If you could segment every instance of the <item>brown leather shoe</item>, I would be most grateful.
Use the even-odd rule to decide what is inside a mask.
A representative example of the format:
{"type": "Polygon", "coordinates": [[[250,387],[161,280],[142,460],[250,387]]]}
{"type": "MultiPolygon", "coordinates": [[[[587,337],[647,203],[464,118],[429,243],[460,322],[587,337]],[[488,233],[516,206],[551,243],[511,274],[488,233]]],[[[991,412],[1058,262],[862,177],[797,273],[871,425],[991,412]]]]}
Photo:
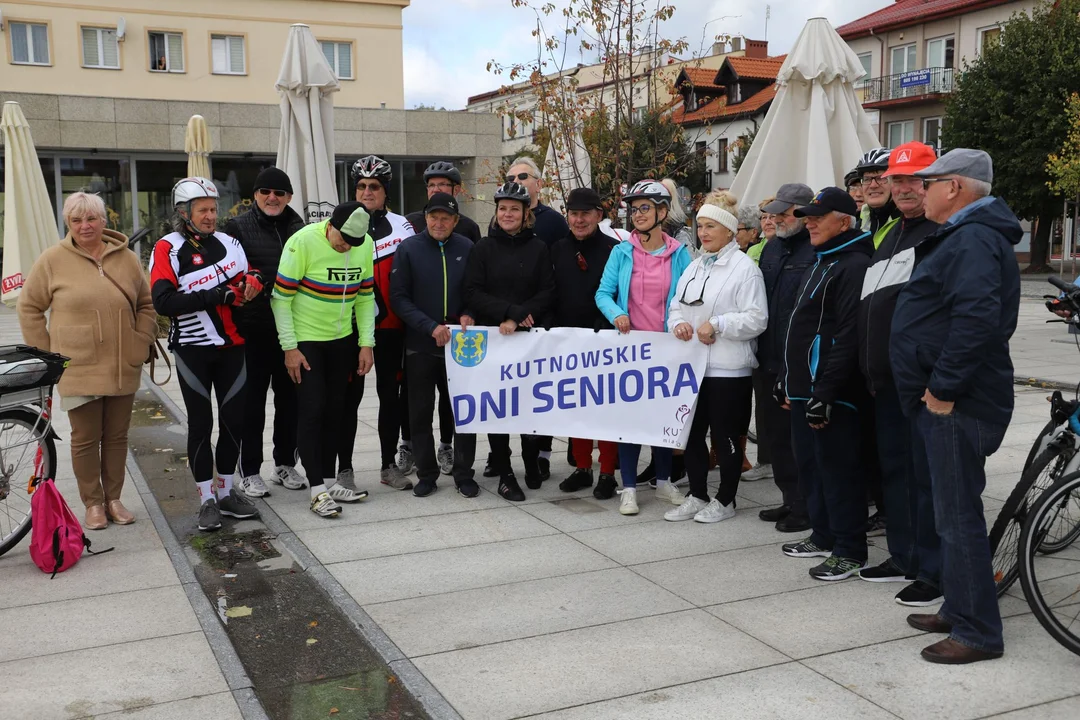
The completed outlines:
{"type": "Polygon", "coordinates": [[[918,630],[930,633],[950,633],[953,625],[934,612],[930,614],[911,614],[907,616],[907,621],[909,625],[918,630]]]}
{"type": "Polygon", "coordinates": [[[87,508],[84,523],[84,528],[90,530],[101,530],[106,528],[108,524],[104,505],[94,505],[87,508]]]}
{"type": "Polygon", "coordinates": [[[123,505],[121,501],[117,499],[109,502],[107,513],[110,520],[117,525],[128,525],[135,522],[135,516],[123,505]]]}
{"type": "Polygon", "coordinates": [[[987,660],[998,659],[1004,654],[1000,651],[996,652],[984,651],[969,647],[949,637],[923,649],[920,655],[927,661],[940,664],[967,664],[987,660]]]}

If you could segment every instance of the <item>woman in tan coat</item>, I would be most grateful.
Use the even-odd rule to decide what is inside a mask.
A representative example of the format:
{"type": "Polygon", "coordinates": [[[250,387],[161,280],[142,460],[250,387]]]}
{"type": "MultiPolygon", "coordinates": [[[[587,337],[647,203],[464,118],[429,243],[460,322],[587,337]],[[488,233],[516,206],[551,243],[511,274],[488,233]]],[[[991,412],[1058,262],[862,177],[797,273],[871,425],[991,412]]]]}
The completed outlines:
{"type": "Polygon", "coordinates": [[[131,524],[135,518],[120,501],[124,481],[128,433],[135,392],[140,384],[141,370],[156,335],[156,318],[146,277],[136,254],[128,249],[126,236],[106,229],[106,208],[100,196],[79,192],[67,198],[62,212],[69,231],[61,242],[45,251],[34,264],[19,296],[17,309],[24,340],[30,345],[69,357],[71,361],[58,385],[62,409],[68,412],[71,426],[72,464],[86,513],[85,528],[104,529],[110,519],[117,524],[131,524]]]}

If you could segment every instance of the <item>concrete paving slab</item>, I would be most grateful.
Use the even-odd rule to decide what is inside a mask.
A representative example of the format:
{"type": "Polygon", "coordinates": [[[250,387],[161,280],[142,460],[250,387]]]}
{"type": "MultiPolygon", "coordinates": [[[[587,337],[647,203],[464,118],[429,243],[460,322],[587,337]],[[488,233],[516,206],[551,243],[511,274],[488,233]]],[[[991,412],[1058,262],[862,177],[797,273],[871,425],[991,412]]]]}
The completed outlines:
{"type": "Polygon", "coordinates": [[[1055,643],[1031,615],[1004,620],[1006,654],[1002,659],[963,666],[945,666],[928,663],[919,656],[920,650],[941,637],[925,635],[805,660],[804,664],[884,708],[904,718],[948,718],[952,720],[968,720],[1074,696],[1077,690],[1076,679],[1080,673],[1080,658],[1055,643]]]}
{"type": "Polygon", "coordinates": [[[149,638],[177,635],[198,631],[200,627],[186,595],[179,585],[160,588],[106,595],[0,610],[0,627],[4,628],[5,640],[0,649],[0,663],[8,661],[107,645],[128,643],[149,638]],[[43,627],[40,620],[48,616],[47,625],[43,627]],[[118,618],[118,623],[107,618],[118,618]]]}
{"type": "Polygon", "coordinates": [[[655,584],[624,568],[617,568],[403,601],[365,606],[366,610],[407,656],[413,657],[483,645],[651,615],[664,614],[691,608],[690,604],[655,584]]]}
{"type": "Polygon", "coordinates": [[[780,720],[796,717],[800,720],[895,720],[895,716],[887,712],[797,663],[789,663],[666,688],[535,716],[535,720],[623,720],[630,717],[636,720],[714,720],[719,717],[747,720],[780,720]]]}
{"type": "Polygon", "coordinates": [[[418,658],[415,662],[465,718],[500,720],[573,706],[784,662],[785,656],[697,609],[474,648],[418,658]]]}
{"type": "Polygon", "coordinates": [[[357,525],[335,526],[300,532],[296,534],[323,563],[330,563],[500,542],[558,533],[551,526],[516,508],[499,508],[357,525]]]}
{"type": "Polygon", "coordinates": [[[606,500],[597,500],[590,495],[568,494],[548,501],[523,504],[520,508],[560,531],[568,533],[608,527],[635,525],[647,520],[659,521],[663,519],[663,514],[676,506],[653,501],[653,490],[643,490],[639,516],[623,516],[618,512],[619,496],[606,500]]]}
{"type": "Polygon", "coordinates": [[[361,605],[492,586],[534,579],[566,575],[614,567],[614,562],[565,535],[553,535],[473,547],[457,548],[390,557],[331,564],[326,567],[361,605]]]}
{"type": "Polygon", "coordinates": [[[1080,716],[1080,695],[1069,698],[1005,713],[987,717],[995,720],[1074,720],[1080,716]]]}
{"type": "Polygon", "coordinates": [[[195,717],[199,720],[239,720],[243,717],[231,693],[225,692],[162,703],[133,710],[125,710],[95,716],[95,720],[191,720],[195,717]]]}

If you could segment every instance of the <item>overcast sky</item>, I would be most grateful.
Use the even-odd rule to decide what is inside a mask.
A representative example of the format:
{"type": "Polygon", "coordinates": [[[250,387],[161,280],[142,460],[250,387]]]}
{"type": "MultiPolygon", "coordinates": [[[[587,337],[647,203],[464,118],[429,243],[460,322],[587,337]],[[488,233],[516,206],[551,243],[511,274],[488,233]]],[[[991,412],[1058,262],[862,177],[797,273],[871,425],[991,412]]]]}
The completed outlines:
{"type": "MultiPolygon", "coordinates": [[[[526,61],[535,54],[535,41],[530,34],[535,25],[535,15],[527,8],[513,8],[511,0],[413,0],[403,13],[405,102],[408,109],[422,104],[451,109],[464,109],[467,97],[500,87],[505,80],[486,71],[486,64],[492,59],[508,64],[526,61]]],[[[837,26],[891,4],[894,0],[722,0],[665,0],[675,4],[678,10],[660,32],[670,39],[686,38],[693,54],[702,45],[703,25],[714,18],[721,18],[704,27],[707,48],[716,34],[742,35],[752,39],[768,39],[770,55],[787,53],[808,18],[825,17],[837,26]],[[772,6],[766,37],[766,5],[772,6]]]]}

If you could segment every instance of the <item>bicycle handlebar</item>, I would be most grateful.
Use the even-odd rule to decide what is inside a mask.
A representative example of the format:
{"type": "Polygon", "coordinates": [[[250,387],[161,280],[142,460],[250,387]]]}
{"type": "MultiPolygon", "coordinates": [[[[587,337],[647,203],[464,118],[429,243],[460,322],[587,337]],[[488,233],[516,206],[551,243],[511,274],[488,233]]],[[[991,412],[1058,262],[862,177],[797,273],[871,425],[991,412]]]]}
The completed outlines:
{"type": "Polygon", "coordinates": [[[1066,294],[1073,294],[1080,293],[1080,287],[1072,283],[1066,282],[1056,275],[1052,275],[1048,277],[1048,282],[1066,294]]]}

